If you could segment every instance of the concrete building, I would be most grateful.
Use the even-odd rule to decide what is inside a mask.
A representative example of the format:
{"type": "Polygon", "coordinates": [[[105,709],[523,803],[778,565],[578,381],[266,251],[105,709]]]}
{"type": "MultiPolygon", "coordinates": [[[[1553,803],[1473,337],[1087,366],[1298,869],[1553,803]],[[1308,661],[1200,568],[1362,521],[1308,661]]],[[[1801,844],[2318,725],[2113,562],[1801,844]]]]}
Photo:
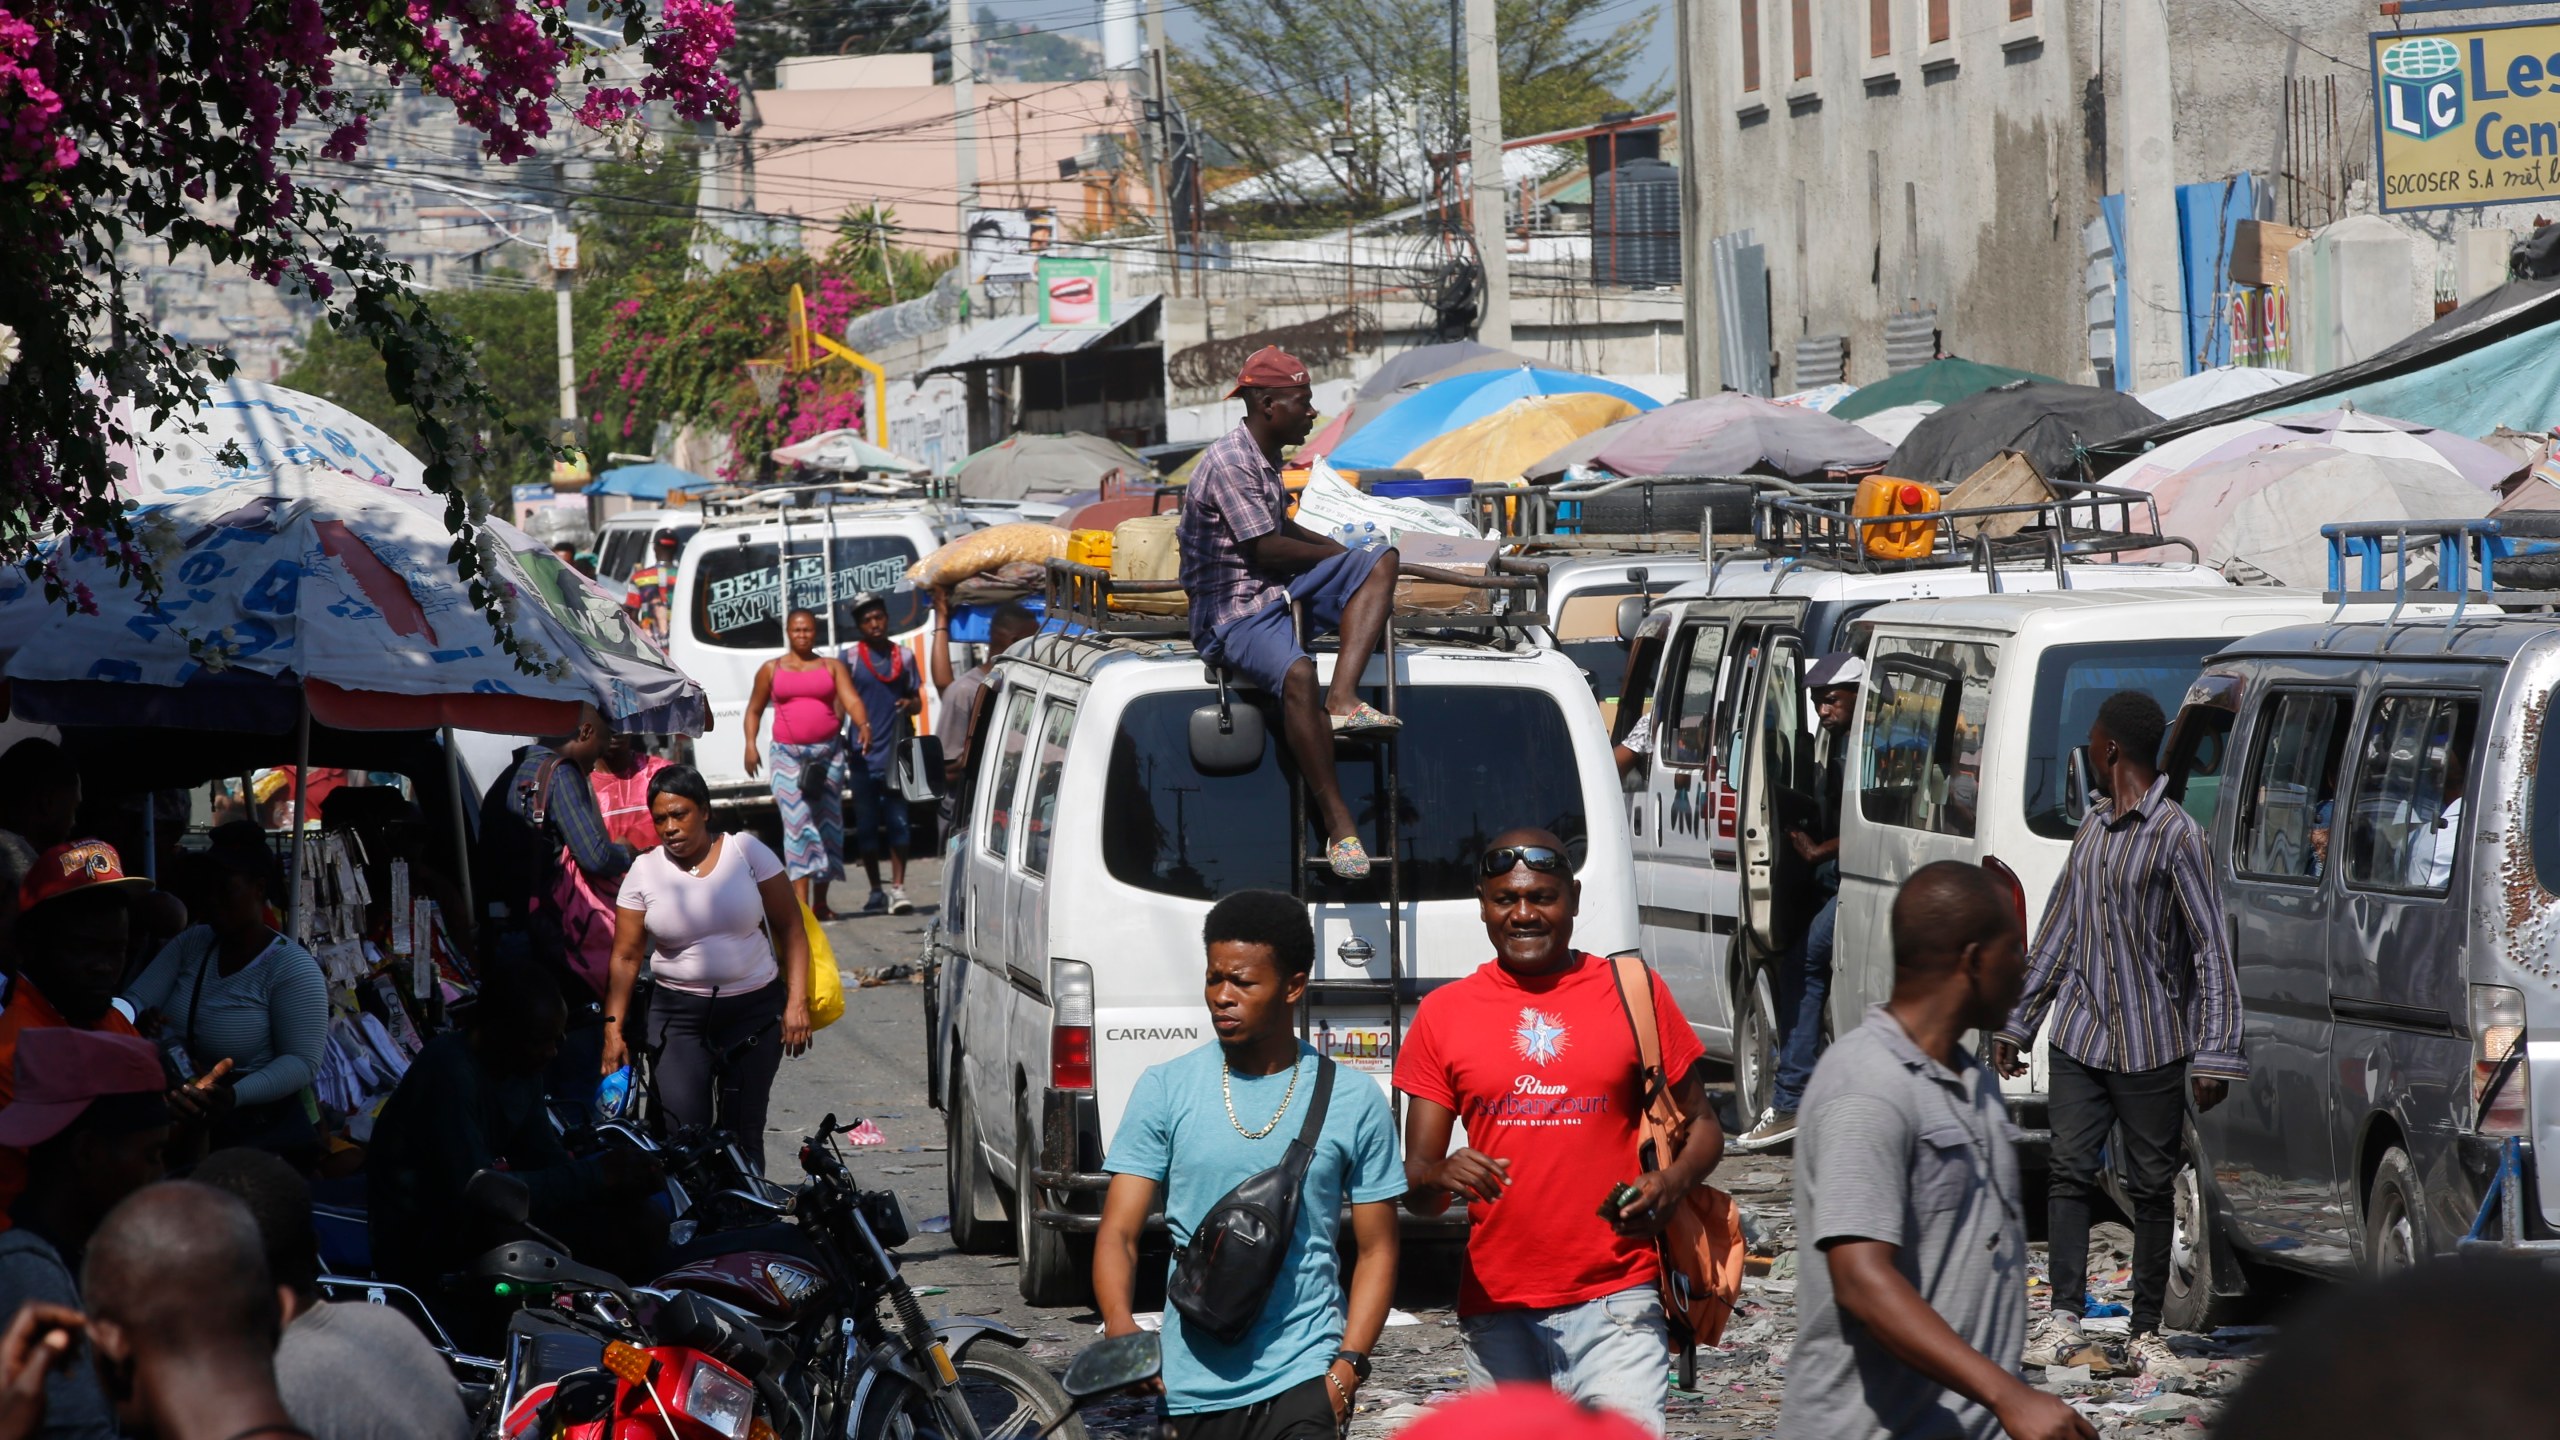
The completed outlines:
{"type": "MultiPolygon", "coordinates": [[[[894,213],[900,243],[935,254],[957,250],[964,229],[953,87],[935,84],[930,54],[790,57],[777,64],[778,89],[757,91],[752,209],[808,219],[805,242],[823,250],[839,217],[876,205],[894,213]]],[[[1119,225],[1151,204],[1133,136],[1139,121],[1137,102],[1124,85],[1102,80],[1042,84],[981,80],[973,85],[976,179],[983,205],[1047,210],[1064,234],[1090,233],[1119,225]]]]}
{"type": "Polygon", "coordinates": [[[2313,231],[2375,212],[2373,83],[2366,45],[2372,10],[2314,0],[2141,0],[1678,0],[1690,387],[1782,392],[1836,377],[1864,384],[1941,351],[2072,379],[2144,390],[2216,362],[2312,367],[2354,360],[2502,279],[2505,240],[2530,225],[2531,207],[2392,215],[2325,249],[2291,250],[2313,231]],[[2287,277],[2287,252],[2315,273],[2287,277]]]}

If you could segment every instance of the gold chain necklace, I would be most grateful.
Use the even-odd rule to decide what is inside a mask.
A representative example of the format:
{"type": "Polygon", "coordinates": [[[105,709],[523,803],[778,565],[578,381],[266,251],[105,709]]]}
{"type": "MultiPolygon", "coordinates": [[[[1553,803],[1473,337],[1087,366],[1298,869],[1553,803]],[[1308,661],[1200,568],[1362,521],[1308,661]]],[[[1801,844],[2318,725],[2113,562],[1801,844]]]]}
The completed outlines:
{"type": "Polygon", "coordinates": [[[1258,1131],[1248,1130],[1243,1126],[1235,1111],[1232,1090],[1232,1071],[1222,1056],[1222,1087],[1227,1115],[1231,1124],[1239,1134],[1250,1140],[1259,1140],[1271,1134],[1287,1111],[1293,1099],[1296,1081],[1302,1066],[1293,1062],[1289,1083],[1279,1107],[1270,1121],[1258,1131]]]}

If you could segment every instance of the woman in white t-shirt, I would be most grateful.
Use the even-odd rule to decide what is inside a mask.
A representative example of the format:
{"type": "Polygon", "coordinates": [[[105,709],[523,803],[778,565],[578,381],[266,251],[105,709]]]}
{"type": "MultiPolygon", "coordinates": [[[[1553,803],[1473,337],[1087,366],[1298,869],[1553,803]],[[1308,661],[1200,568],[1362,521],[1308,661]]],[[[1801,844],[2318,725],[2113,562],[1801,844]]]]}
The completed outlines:
{"type": "Polygon", "coordinates": [[[718,1124],[761,1170],[768,1099],[782,1057],[800,1055],[809,1045],[809,952],[798,905],[778,857],[754,836],[713,831],[708,786],[691,765],[661,769],[649,782],[649,810],[663,845],[636,858],[621,885],[609,986],[603,1073],[612,1074],[627,1058],[622,1028],[644,952],[651,957],[654,984],[646,1024],[656,1100],[670,1130],[718,1124]]]}

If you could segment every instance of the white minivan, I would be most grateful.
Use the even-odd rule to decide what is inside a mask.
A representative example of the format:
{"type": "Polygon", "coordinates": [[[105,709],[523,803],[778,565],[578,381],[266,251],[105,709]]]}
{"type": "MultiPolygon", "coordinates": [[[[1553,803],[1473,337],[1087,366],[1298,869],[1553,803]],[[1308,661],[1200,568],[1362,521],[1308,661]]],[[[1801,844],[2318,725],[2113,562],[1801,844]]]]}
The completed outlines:
{"type": "MultiPolygon", "coordinates": [[[[923,668],[920,644],[931,625],[931,597],[906,579],[910,565],[952,539],[997,522],[1050,517],[1057,508],[907,500],[804,505],[790,492],[771,492],[732,507],[713,505],[680,559],[668,643],[669,658],[706,690],[712,724],[693,748],[693,760],[711,789],[715,807],[769,805],[768,782],[745,774],[742,739],[746,706],[758,668],[787,649],[783,618],[793,609],[810,609],[820,618],[820,650],[830,653],[855,641],[854,598],[869,591],[887,602],[891,636],[923,668]]],[[[928,707],[926,727],[937,717],[928,707]]]]}
{"type": "MultiPolygon", "coordinates": [[[[1325,870],[1270,696],[1240,688],[1224,693],[1183,636],[1180,616],[1139,632],[1040,635],[999,660],[985,697],[928,959],[933,1093],[948,1122],[951,1235],[962,1250],[1019,1249],[1021,1292],[1035,1304],[1079,1299],[1103,1189],[1102,1159],[1140,1071],[1211,1041],[1202,995],[1201,925],[1215,900],[1247,887],[1301,894],[1312,909],[1318,958],[1301,1024],[1312,1044],[1387,1088],[1402,1026],[1421,996],[1491,958],[1475,895],[1476,861],[1491,838],[1517,825],[1548,827],[1569,842],[1583,886],[1576,945],[1606,955],[1637,947],[1631,855],[1607,738],[1579,667],[1549,644],[1532,614],[1517,628],[1398,633],[1392,659],[1403,732],[1393,748],[1344,747],[1340,779],[1379,865],[1365,880],[1341,881],[1325,870]]],[[[1384,706],[1388,658],[1371,659],[1369,699],[1384,706]]],[[[1318,650],[1320,680],[1334,657],[1318,650]]]]}

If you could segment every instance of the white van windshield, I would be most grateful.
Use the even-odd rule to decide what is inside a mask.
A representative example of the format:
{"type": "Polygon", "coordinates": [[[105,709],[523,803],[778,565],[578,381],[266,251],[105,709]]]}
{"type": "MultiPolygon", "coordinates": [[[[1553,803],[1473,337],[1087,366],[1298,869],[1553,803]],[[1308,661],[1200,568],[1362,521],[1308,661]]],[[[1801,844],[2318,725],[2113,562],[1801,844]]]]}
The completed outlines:
{"type": "Polygon", "coordinates": [[[2085,743],[2100,706],[2113,694],[2129,689],[2144,691],[2160,703],[2164,713],[2174,717],[2207,658],[2229,644],[2231,638],[2210,636],[2057,647],[2043,653],[2036,679],[2024,784],[2026,817],[2033,832],[2050,838],[2071,839],[2083,806],[2065,804],[2071,751],[2085,743]]]}
{"type": "Polygon", "coordinates": [[[823,617],[832,579],[838,644],[851,643],[855,632],[853,609],[856,596],[868,590],[887,600],[891,634],[903,633],[921,624],[930,604],[925,593],[908,587],[904,574],[918,554],[906,539],[893,535],[841,536],[832,541],[833,574],[815,553],[793,557],[788,601],[784,595],[780,550],[777,542],[723,543],[716,537],[692,551],[697,574],[690,619],[695,637],[704,644],[728,648],[778,650],[785,646],[782,619],[792,609],[810,609],[823,617]]]}
{"type": "MultiPolygon", "coordinates": [[[[1578,861],[1587,834],[1582,777],[1561,709],[1543,691],[1507,686],[1408,686],[1399,692],[1404,892],[1408,899],[1448,900],[1472,897],[1481,853],[1494,836],[1521,825],[1547,828],[1566,841],[1578,861]]],[[[1200,689],[1146,694],[1127,705],[1113,744],[1102,819],[1105,868],[1120,883],[1181,898],[1210,900],[1247,887],[1291,891],[1290,783],[1273,752],[1282,732],[1276,708],[1260,696],[1267,738],[1263,760],[1249,774],[1204,776],[1191,763],[1187,728],[1193,710],[1215,703],[1215,691],[1200,689]]],[[[1379,851],[1380,763],[1345,751],[1338,774],[1371,853],[1379,851]]],[[[1313,872],[1311,898],[1329,902],[1379,903],[1387,894],[1383,867],[1356,883],[1313,872]]],[[[1321,851],[1312,824],[1295,846],[1300,856],[1321,851]]]]}

